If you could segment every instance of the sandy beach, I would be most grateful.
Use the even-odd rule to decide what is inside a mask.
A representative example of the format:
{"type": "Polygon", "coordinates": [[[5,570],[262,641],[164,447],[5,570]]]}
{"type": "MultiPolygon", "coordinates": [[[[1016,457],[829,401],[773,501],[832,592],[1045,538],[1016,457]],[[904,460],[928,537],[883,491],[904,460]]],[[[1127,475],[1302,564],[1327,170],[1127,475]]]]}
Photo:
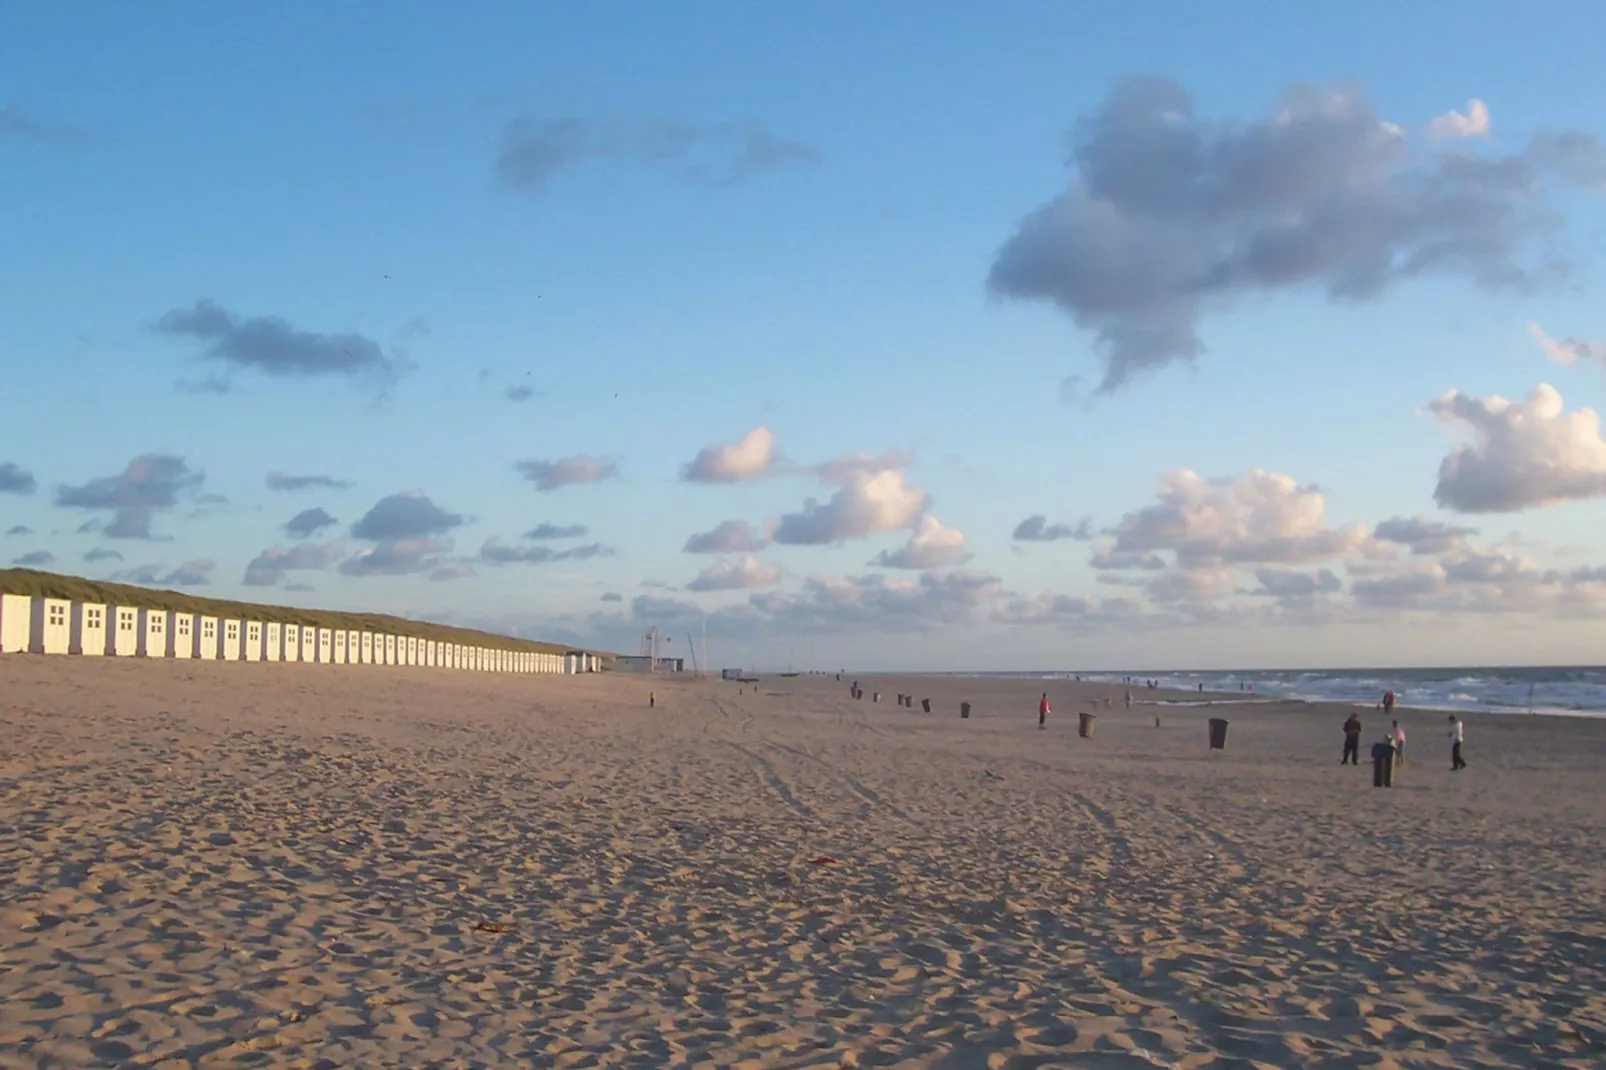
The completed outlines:
{"type": "MultiPolygon", "coordinates": [[[[1394,790],[1373,789],[1369,767],[1340,768],[1342,710],[1276,704],[1154,707],[1121,708],[1120,687],[1055,683],[1048,730],[1037,730],[1034,681],[863,678],[883,701],[854,701],[834,678],[767,678],[758,686],[657,678],[496,676],[421,669],[23,658],[0,659],[0,1067],[188,1066],[1081,1067],[1597,1067],[1606,1064],[1606,721],[1537,717],[1468,717],[1466,772],[1451,774],[1443,715],[1405,711],[1410,756],[1394,790]],[[1108,695],[1092,740],[1077,738],[1075,713],[1108,695]],[[1232,720],[1226,751],[1206,750],[1207,717],[1232,720]],[[931,715],[894,706],[900,690],[935,700],[931,715]]],[[[1368,747],[1384,724],[1365,714],[1368,747]]]]}

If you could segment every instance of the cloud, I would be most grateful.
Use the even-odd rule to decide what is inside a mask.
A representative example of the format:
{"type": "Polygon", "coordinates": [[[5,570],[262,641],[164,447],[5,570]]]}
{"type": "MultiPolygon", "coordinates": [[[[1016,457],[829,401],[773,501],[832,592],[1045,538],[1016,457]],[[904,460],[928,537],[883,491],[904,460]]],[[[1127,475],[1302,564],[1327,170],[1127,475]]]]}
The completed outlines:
{"type": "Polygon", "coordinates": [[[1360,547],[1367,534],[1359,524],[1336,529],[1324,524],[1325,498],[1317,487],[1298,485],[1291,477],[1256,469],[1241,479],[1204,479],[1191,470],[1177,469],[1163,475],[1156,503],[1125,515],[1114,529],[1115,541],[1095,557],[1094,567],[1132,567],[1112,562],[1130,560],[1152,564],[1144,555],[1170,551],[1183,569],[1263,564],[1307,564],[1342,556],[1360,547]]]}
{"type": "Polygon", "coordinates": [[[124,557],[120,552],[107,548],[94,548],[83,555],[83,561],[87,563],[94,563],[106,560],[123,561],[124,557]]]}
{"type": "Polygon", "coordinates": [[[756,588],[772,586],[780,581],[782,572],[779,565],[761,561],[750,554],[734,561],[721,561],[701,571],[694,580],[687,584],[687,590],[700,592],[721,591],[756,588]]]}
{"type": "Polygon", "coordinates": [[[1408,547],[1413,555],[1430,555],[1442,553],[1462,546],[1465,537],[1477,533],[1475,528],[1447,524],[1439,521],[1430,521],[1420,516],[1408,518],[1391,518],[1378,523],[1372,533],[1375,539],[1408,547]]]}
{"type": "Polygon", "coordinates": [[[287,572],[296,571],[325,570],[336,562],[343,551],[343,542],[337,540],[321,544],[301,543],[287,548],[275,547],[264,550],[247,565],[242,582],[248,586],[275,586],[283,580],[287,572]]]}
{"type": "Polygon", "coordinates": [[[565,486],[581,484],[593,484],[618,477],[618,466],[616,462],[582,455],[575,455],[555,460],[526,460],[517,462],[515,467],[528,480],[535,484],[538,491],[549,492],[565,486]]]}
{"type": "Polygon", "coordinates": [[[1465,545],[1439,558],[1415,560],[1393,573],[1353,580],[1352,589],[1358,603],[1365,608],[1399,611],[1543,615],[1564,618],[1606,618],[1606,568],[1547,569],[1509,550],[1465,545]]]}
{"type": "Polygon", "coordinates": [[[891,470],[906,470],[915,460],[911,453],[894,449],[878,455],[858,452],[824,462],[810,469],[825,485],[847,486],[861,476],[872,475],[891,470]]]}
{"type": "Polygon", "coordinates": [[[1095,547],[1090,559],[1090,564],[1094,569],[1109,571],[1138,570],[1159,570],[1166,568],[1166,560],[1155,552],[1131,550],[1117,550],[1113,541],[1105,541],[1095,547]]]}
{"type": "Polygon", "coordinates": [[[1549,335],[1536,322],[1529,322],[1526,329],[1550,361],[1563,366],[1571,367],[1581,362],[1598,362],[1606,366],[1606,341],[1592,341],[1573,337],[1555,338],[1549,335]]]}
{"type": "Polygon", "coordinates": [[[536,541],[545,540],[560,540],[583,537],[588,534],[588,528],[582,524],[560,525],[544,522],[524,533],[523,538],[536,541]]]}
{"type": "Polygon", "coordinates": [[[1462,113],[1453,109],[1431,120],[1428,126],[1429,135],[1439,139],[1489,138],[1491,130],[1490,116],[1486,105],[1481,99],[1473,98],[1468,103],[1466,112],[1462,113]]]}
{"type": "Polygon", "coordinates": [[[13,463],[0,464],[0,493],[26,495],[33,494],[37,488],[37,482],[34,476],[13,463]]]}
{"type": "Polygon", "coordinates": [[[1082,541],[1090,541],[1094,536],[1091,518],[1084,518],[1074,527],[1064,523],[1049,524],[1044,515],[1033,515],[1020,522],[1014,530],[1012,538],[1017,541],[1028,541],[1049,542],[1067,539],[1082,541]]]}
{"type": "Polygon", "coordinates": [[[322,508],[310,508],[297,513],[284,526],[286,532],[294,538],[306,538],[337,524],[338,520],[322,508]]]}
{"type": "Polygon", "coordinates": [[[112,520],[102,531],[108,538],[153,539],[151,525],[156,513],[172,509],[182,497],[194,494],[204,481],[204,474],[190,468],[181,457],[162,454],[147,454],[137,457],[118,475],[98,478],[76,487],[64,485],[57,488],[55,504],[60,507],[112,512],[112,520]]]}
{"type": "Polygon", "coordinates": [[[618,603],[623,602],[623,595],[617,592],[606,592],[600,597],[600,601],[618,603]]]}
{"type": "Polygon", "coordinates": [[[5,533],[7,537],[32,535],[34,533],[32,529],[24,525],[15,525],[8,529],[5,533]]]}
{"type": "Polygon", "coordinates": [[[420,492],[408,492],[389,495],[379,500],[351,529],[354,536],[374,541],[440,535],[464,523],[465,517],[444,510],[420,492]]]}
{"type": "Polygon", "coordinates": [[[726,520],[710,531],[691,535],[682,549],[687,553],[743,553],[763,551],[773,543],[773,525],[766,524],[762,529],[756,528],[744,520],[726,520]]]}
{"type": "Polygon", "coordinates": [[[1426,275],[1461,276],[1483,287],[1526,287],[1556,272],[1540,242],[1552,227],[1541,179],[1552,176],[1584,185],[1606,181],[1606,155],[1597,139],[1577,132],[1537,138],[1519,155],[1487,156],[1461,151],[1419,156],[1395,125],[1381,121],[1359,89],[1292,86],[1284,90],[1271,114],[1244,124],[1205,119],[1184,87],[1168,79],[1144,76],[1120,83],[1076,130],[1068,189],[1023,218],[996,256],[987,279],[997,297],[1051,302],[1093,335],[1105,368],[1099,392],[1112,392],[1138,373],[1197,357],[1205,348],[1197,332],[1200,318],[1245,297],[1307,287],[1344,303],[1373,299],[1400,281],[1426,275]]]}
{"type": "Polygon", "coordinates": [[[312,488],[325,489],[347,489],[355,484],[325,474],[289,475],[275,471],[267,474],[265,481],[268,489],[278,491],[293,491],[312,488]]]}
{"type": "Polygon", "coordinates": [[[1281,599],[1308,599],[1320,594],[1334,594],[1342,590],[1342,582],[1334,572],[1325,568],[1313,572],[1279,566],[1265,566],[1255,570],[1255,575],[1261,587],[1248,593],[1281,599]]]}
{"type": "Polygon", "coordinates": [[[443,565],[432,570],[428,576],[429,582],[449,582],[461,579],[470,578],[478,575],[471,565],[463,564],[456,564],[454,565],[443,565]]]}
{"type": "Polygon", "coordinates": [[[61,144],[81,141],[84,135],[75,128],[37,118],[22,102],[12,101],[0,104],[0,141],[8,138],[50,144],[61,144]]]}
{"type": "Polygon", "coordinates": [[[497,538],[493,537],[483,542],[478,559],[493,565],[522,564],[540,564],[571,560],[585,560],[616,555],[613,549],[597,542],[560,550],[555,550],[546,546],[521,547],[507,545],[497,538]]]}
{"type": "Polygon", "coordinates": [[[1025,626],[1052,626],[1076,630],[1126,624],[1142,618],[1147,610],[1135,599],[1116,597],[1104,599],[1048,593],[1043,593],[1032,597],[1011,597],[995,609],[992,619],[1000,623],[1025,626]]]}
{"type": "Polygon", "coordinates": [[[541,121],[524,115],[506,124],[494,170],[506,188],[528,195],[543,192],[555,175],[589,161],[627,162],[656,168],[684,181],[713,186],[729,186],[770,171],[817,162],[818,154],[809,146],[777,137],[760,123],[745,119],[704,127],[660,118],[628,127],[570,118],[541,121]]]}
{"type": "Polygon", "coordinates": [[[48,565],[55,561],[54,553],[44,550],[26,553],[12,560],[14,565],[24,567],[32,567],[48,565]]]}
{"type": "Polygon", "coordinates": [[[504,389],[502,397],[506,400],[517,403],[521,403],[530,400],[536,393],[533,387],[526,385],[510,385],[504,389]]]}
{"type": "Polygon", "coordinates": [[[883,551],[870,563],[881,567],[922,570],[952,567],[967,560],[972,556],[966,551],[966,536],[958,529],[944,525],[933,516],[924,516],[904,547],[894,551],[883,551]]]}
{"type": "Polygon", "coordinates": [[[204,586],[209,584],[211,573],[217,568],[214,561],[202,559],[196,559],[184,563],[160,579],[160,584],[172,586],[204,586]]]}
{"type": "Polygon", "coordinates": [[[916,632],[978,621],[1001,594],[998,578],[982,572],[958,570],[946,573],[926,572],[914,580],[877,574],[845,577],[809,577],[799,593],[763,593],[750,596],[749,603],[765,625],[792,632],[824,633],[841,631],[916,632]]]}
{"type": "Polygon", "coordinates": [[[774,532],[774,541],[781,544],[818,545],[833,543],[913,526],[927,507],[929,500],[922,488],[906,486],[902,472],[894,469],[875,471],[862,469],[841,473],[841,487],[824,503],[809,498],[800,511],[782,516],[774,532]]]}
{"type": "Polygon", "coordinates": [[[206,343],[205,358],[221,362],[231,369],[253,369],[276,377],[306,377],[324,375],[368,376],[387,383],[405,369],[401,360],[387,356],[376,342],[358,333],[318,333],[298,330],[279,317],[242,318],[203,298],[188,308],[175,308],[161,317],[155,328],[163,334],[193,338],[206,343]]]}
{"type": "Polygon", "coordinates": [[[757,478],[771,471],[777,461],[774,433],[768,427],[758,426],[745,433],[735,443],[721,443],[703,447],[692,461],[682,467],[681,479],[688,482],[728,484],[757,478]]]}
{"type": "Polygon", "coordinates": [[[436,537],[400,537],[386,539],[369,548],[361,549],[339,565],[338,571],[342,574],[355,577],[396,576],[432,571],[441,567],[449,567],[450,563],[443,560],[444,555],[449,554],[455,545],[453,539],[436,537]]]}
{"type": "Polygon", "coordinates": [[[1452,390],[1430,402],[1428,409],[1447,424],[1470,428],[1473,441],[1456,446],[1441,462],[1434,497],[1441,506],[1462,513],[1503,513],[1563,502],[1606,496],[1606,441],[1602,441],[1599,416],[1592,408],[1582,408],[1572,413],[1565,412],[1562,395],[1548,384],[1540,384],[1520,403],[1496,395],[1481,399],[1452,390]]]}

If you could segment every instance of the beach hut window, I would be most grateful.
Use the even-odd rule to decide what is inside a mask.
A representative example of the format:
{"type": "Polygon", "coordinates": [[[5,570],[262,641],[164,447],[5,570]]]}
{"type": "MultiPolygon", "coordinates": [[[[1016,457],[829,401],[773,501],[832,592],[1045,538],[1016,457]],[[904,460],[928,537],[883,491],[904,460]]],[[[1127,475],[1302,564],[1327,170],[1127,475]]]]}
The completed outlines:
{"type": "Polygon", "coordinates": [[[49,607],[48,616],[48,622],[50,625],[57,626],[65,624],[66,620],[65,608],[53,605],[49,607]]]}

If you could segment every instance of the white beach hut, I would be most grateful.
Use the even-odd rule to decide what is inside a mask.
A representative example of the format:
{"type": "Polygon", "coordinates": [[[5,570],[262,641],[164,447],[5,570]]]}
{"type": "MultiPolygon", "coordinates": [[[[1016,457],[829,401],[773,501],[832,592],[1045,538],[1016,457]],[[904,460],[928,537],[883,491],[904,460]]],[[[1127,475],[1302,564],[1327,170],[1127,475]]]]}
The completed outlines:
{"type": "Polygon", "coordinates": [[[418,642],[416,637],[409,636],[405,637],[405,649],[402,660],[402,663],[409,666],[416,666],[418,663],[417,655],[418,651],[418,642]]]}
{"type": "Polygon", "coordinates": [[[116,606],[109,613],[111,631],[108,642],[107,651],[110,655],[118,657],[130,657],[138,655],[139,641],[139,612],[136,607],[116,606]]]}
{"type": "Polygon", "coordinates": [[[361,658],[361,632],[349,628],[346,632],[347,642],[346,664],[360,664],[361,658]]]}
{"type": "Polygon", "coordinates": [[[107,627],[107,608],[104,604],[86,603],[72,603],[70,607],[71,625],[69,652],[85,656],[104,656],[108,650],[107,627]]]}
{"type": "Polygon", "coordinates": [[[333,634],[332,659],[333,664],[342,665],[348,662],[348,632],[344,629],[336,629],[333,634]]]}
{"type": "Polygon", "coordinates": [[[67,654],[70,648],[71,634],[70,616],[72,604],[67,600],[37,597],[32,600],[31,608],[33,620],[30,650],[35,653],[48,654],[67,654]]]}
{"type": "Polygon", "coordinates": [[[219,619],[215,617],[204,616],[199,619],[199,635],[197,649],[197,657],[204,660],[214,660],[218,657],[219,643],[219,619]]]}
{"type": "Polygon", "coordinates": [[[31,644],[32,620],[31,598],[25,595],[3,594],[0,598],[0,653],[27,653],[31,644]]]}
{"type": "Polygon", "coordinates": [[[137,656],[148,658],[165,658],[170,656],[168,642],[169,612],[165,610],[146,608],[139,608],[139,613],[137,656]]]}
{"type": "Polygon", "coordinates": [[[263,647],[264,625],[259,621],[244,621],[242,625],[244,633],[242,651],[243,660],[250,662],[260,661],[263,656],[263,647]]]}
{"type": "Polygon", "coordinates": [[[283,660],[287,662],[299,662],[301,658],[301,631],[299,625],[287,623],[283,625],[282,632],[283,641],[282,646],[283,660]]]}
{"type": "Polygon", "coordinates": [[[422,664],[426,667],[436,667],[437,644],[435,640],[422,640],[422,664]]]}
{"type": "Polygon", "coordinates": [[[225,618],[221,622],[222,633],[219,654],[221,659],[227,661],[238,661],[241,657],[241,622],[236,619],[229,619],[225,618]]]}
{"type": "Polygon", "coordinates": [[[196,615],[189,613],[169,612],[170,619],[168,641],[168,656],[178,659],[194,658],[196,646],[196,615]]]}
{"type": "Polygon", "coordinates": [[[396,636],[388,633],[383,636],[384,644],[384,655],[380,663],[387,665],[397,665],[396,646],[396,636]]]}
{"type": "Polygon", "coordinates": [[[284,625],[280,622],[265,622],[263,632],[263,656],[265,661],[274,662],[282,661],[284,646],[284,625]]]}
{"type": "Polygon", "coordinates": [[[318,662],[319,640],[319,629],[313,626],[301,626],[301,662],[314,663],[318,662]]]}
{"type": "Polygon", "coordinates": [[[333,629],[327,628],[317,628],[317,642],[316,659],[319,664],[333,664],[333,655],[334,633],[333,629]]]}

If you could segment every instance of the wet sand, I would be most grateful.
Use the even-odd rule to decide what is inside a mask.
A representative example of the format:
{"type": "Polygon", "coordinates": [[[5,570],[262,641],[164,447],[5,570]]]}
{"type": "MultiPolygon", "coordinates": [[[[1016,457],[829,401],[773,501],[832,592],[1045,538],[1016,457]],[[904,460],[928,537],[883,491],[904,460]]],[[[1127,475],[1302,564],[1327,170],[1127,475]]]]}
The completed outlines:
{"type": "MultiPolygon", "coordinates": [[[[1394,790],[1373,790],[1369,768],[1339,768],[1344,710],[1273,704],[1121,709],[1120,687],[1055,683],[1048,730],[1037,731],[1034,681],[862,678],[883,702],[854,701],[834,678],[766,678],[759,687],[658,678],[493,676],[419,669],[22,658],[0,660],[0,1066],[735,1067],[1597,1067],[1606,1064],[1606,721],[1521,716],[1468,718],[1465,773],[1450,773],[1444,715],[1405,711],[1409,759],[1394,790]],[[1109,694],[1092,740],[1077,739],[1075,713],[1109,694]],[[1207,717],[1232,720],[1226,752],[1206,750],[1207,717]],[[934,698],[933,714],[893,706],[897,691],[934,698]]],[[[1384,723],[1363,713],[1369,746],[1384,723]]]]}

